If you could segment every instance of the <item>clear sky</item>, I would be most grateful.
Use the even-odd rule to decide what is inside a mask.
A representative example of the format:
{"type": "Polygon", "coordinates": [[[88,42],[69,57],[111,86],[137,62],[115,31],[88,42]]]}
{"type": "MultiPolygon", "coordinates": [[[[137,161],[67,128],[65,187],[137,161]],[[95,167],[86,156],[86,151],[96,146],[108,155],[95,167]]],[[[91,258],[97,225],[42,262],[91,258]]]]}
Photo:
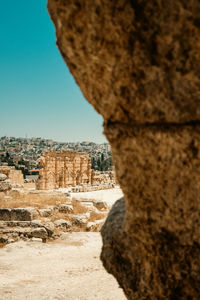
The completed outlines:
{"type": "Polygon", "coordinates": [[[84,98],[64,62],[57,48],[54,27],[51,21],[46,8],[46,0],[0,0],[0,136],[33,137],[51,138],[57,141],[82,141],[87,140],[99,143],[105,142],[106,140],[102,133],[102,119],[87,102],[84,98]]]}

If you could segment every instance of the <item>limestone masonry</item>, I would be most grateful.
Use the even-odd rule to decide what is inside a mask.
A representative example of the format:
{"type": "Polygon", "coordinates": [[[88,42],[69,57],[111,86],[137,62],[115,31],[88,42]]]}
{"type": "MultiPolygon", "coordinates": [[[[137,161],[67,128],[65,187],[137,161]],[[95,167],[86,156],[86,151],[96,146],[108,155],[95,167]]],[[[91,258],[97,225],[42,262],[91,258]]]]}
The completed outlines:
{"type": "Polygon", "coordinates": [[[23,185],[24,183],[23,175],[21,171],[22,170],[16,170],[14,166],[9,166],[5,163],[1,166],[0,167],[0,174],[5,174],[7,177],[11,182],[11,183],[15,185],[15,184],[19,184],[23,185]]]}
{"type": "Polygon", "coordinates": [[[84,153],[79,153],[75,151],[48,151],[43,153],[43,155],[40,160],[40,173],[39,178],[36,184],[36,189],[53,189],[62,188],[79,185],[91,185],[91,174],[92,172],[91,167],[91,163],[90,159],[88,155],[84,153]]]}

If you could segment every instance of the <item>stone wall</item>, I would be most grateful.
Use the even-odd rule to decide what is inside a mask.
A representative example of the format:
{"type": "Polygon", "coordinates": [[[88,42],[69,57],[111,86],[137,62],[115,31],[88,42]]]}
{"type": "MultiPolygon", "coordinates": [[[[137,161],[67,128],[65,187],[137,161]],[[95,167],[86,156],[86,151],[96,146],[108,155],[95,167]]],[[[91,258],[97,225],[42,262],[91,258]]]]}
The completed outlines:
{"type": "Polygon", "coordinates": [[[150,1],[138,0],[121,0],[117,1],[99,0],[88,1],[76,0],[48,0],[48,8],[56,28],[57,44],[64,59],[85,97],[104,118],[104,131],[111,145],[116,174],[125,196],[125,200],[118,201],[111,211],[102,231],[103,237],[103,249],[101,257],[107,270],[115,276],[129,299],[200,299],[200,231],[200,102],[200,2],[196,0],[154,0],[150,1]]]}
{"type": "Polygon", "coordinates": [[[0,174],[5,174],[9,180],[10,180],[13,185],[18,184],[22,185],[24,184],[24,180],[23,175],[21,171],[22,170],[16,170],[14,166],[10,166],[4,165],[2,166],[0,166],[0,174]]]}
{"type": "Polygon", "coordinates": [[[50,151],[44,153],[40,160],[40,171],[39,178],[36,184],[37,189],[51,189],[64,188],[72,186],[81,185],[87,185],[91,184],[91,163],[88,155],[84,153],[79,153],[75,151],[50,151]]]}

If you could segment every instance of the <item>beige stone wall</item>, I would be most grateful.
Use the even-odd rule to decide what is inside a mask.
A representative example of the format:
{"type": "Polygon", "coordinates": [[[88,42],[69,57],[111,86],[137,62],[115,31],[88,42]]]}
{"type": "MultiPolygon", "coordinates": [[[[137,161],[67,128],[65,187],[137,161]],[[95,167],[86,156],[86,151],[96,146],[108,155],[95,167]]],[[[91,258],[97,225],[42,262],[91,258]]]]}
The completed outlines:
{"type": "Polygon", "coordinates": [[[16,170],[14,166],[0,166],[0,173],[5,174],[11,182],[13,184],[22,184],[22,185],[24,184],[24,180],[23,175],[21,171],[22,170],[16,170]]]}
{"type": "Polygon", "coordinates": [[[53,189],[62,188],[79,185],[87,185],[91,184],[91,164],[90,159],[88,155],[84,153],[79,153],[75,151],[50,151],[44,153],[40,160],[40,176],[36,184],[36,189],[53,189]]]}

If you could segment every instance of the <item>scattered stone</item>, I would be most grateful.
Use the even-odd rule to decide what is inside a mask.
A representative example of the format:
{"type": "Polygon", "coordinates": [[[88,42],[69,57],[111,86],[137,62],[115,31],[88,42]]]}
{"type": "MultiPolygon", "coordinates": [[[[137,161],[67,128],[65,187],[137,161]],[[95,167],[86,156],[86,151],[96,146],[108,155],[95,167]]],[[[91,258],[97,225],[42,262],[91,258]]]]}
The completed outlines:
{"type": "Polygon", "coordinates": [[[109,208],[108,204],[104,201],[101,201],[97,200],[99,201],[94,201],[93,204],[97,209],[102,210],[108,210],[109,208]]]}
{"type": "Polygon", "coordinates": [[[68,220],[67,220],[59,219],[61,220],[56,220],[54,223],[55,227],[60,227],[71,228],[72,227],[72,223],[68,220]]]}
{"type": "Polygon", "coordinates": [[[10,220],[12,221],[16,221],[14,220],[19,221],[17,220],[22,221],[30,221],[38,216],[38,212],[33,208],[31,207],[28,207],[24,208],[17,208],[11,209],[11,213],[10,220]]]}
{"type": "Polygon", "coordinates": [[[53,236],[55,227],[53,222],[45,222],[43,225],[43,226],[46,230],[48,234],[48,237],[52,237],[53,236]]]}
{"type": "Polygon", "coordinates": [[[73,206],[68,204],[62,204],[61,206],[60,204],[59,211],[60,212],[73,213],[73,206]]]}
{"type": "Polygon", "coordinates": [[[37,228],[33,230],[32,230],[29,235],[29,237],[40,238],[41,238],[43,242],[46,242],[46,239],[48,236],[47,232],[45,228],[37,228]]]}
{"type": "Polygon", "coordinates": [[[78,215],[74,215],[73,218],[73,225],[80,226],[86,225],[88,221],[89,216],[87,215],[89,214],[76,214],[78,215]]]}
{"type": "Polygon", "coordinates": [[[42,238],[38,238],[32,237],[31,240],[33,242],[43,242],[43,239],[42,238]]]}
{"type": "Polygon", "coordinates": [[[9,238],[7,242],[8,244],[13,243],[17,240],[10,238],[9,238]]]}
{"type": "Polygon", "coordinates": [[[41,227],[42,225],[42,221],[40,220],[32,220],[31,222],[31,226],[36,227],[41,227]]]}
{"type": "Polygon", "coordinates": [[[103,220],[98,220],[94,222],[88,222],[87,226],[86,227],[86,231],[99,232],[101,229],[105,221],[105,219],[101,219],[103,220]]]}
{"type": "Polygon", "coordinates": [[[45,208],[47,209],[39,209],[38,211],[40,216],[44,217],[48,217],[52,215],[53,211],[53,209],[49,208],[45,208]]]}
{"type": "Polygon", "coordinates": [[[8,237],[5,235],[1,235],[0,238],[0,243],[2,243],[3,244],[8,242],[8,237]]]}
{"type": "Polygon", "coordinates": [[[12,209],[8,208],[4,208],[0,209],[0,220],[7,221],[30,221],[38,215],[37,211],[35,209],[31,207],[26,207],[28,208],[14,208],[12,209]]]}

